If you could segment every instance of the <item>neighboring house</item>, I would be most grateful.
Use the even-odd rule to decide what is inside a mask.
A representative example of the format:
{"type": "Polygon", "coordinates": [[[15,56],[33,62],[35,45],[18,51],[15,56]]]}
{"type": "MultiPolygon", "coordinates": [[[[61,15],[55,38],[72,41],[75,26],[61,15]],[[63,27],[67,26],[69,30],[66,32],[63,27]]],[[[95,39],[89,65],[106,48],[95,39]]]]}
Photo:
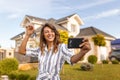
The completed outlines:
{"type": "Polygon", "coordinates": [[[111,42],[112,49],[120,49],[120,39],[116,39],[112,41],[111,42]]]}
{"type": "MultiPolygon", "coordinates": [[[[52,19],[54,18],[46,19],[40,18],[27,15],[25,16],[21,24],[22,27],[25,28],[27,24],[28,25],[30,23],[34,25],[35,29],[36,36],[35,38],[31,37],[28,42],[27,45],[27,47],[36,47],[38,45],[39,39],[40,34],[41,26],[47,22],[52,23],[50,24],[56,25],[54,26],[58,29],[57,30],[61,29],[59,30],[63,29],[61,30],[67,30],[69,35],[69,36],[73,36],[74,37],[79,34],[80,30],[80,26],[83,25],[83,22],[79,16],[80,15],[74,14],[58,19],[52,19]]],[[[25,33],[26,32],[23,32],[17,35],[12,38],[11,39],[11,40],[15,40],[15,47],[16,45],[15,53],[15,57],[21,62],[19,63],[30,62],[35,62],[36,60],[36,58],[30,57],[25,57],[22,55],[17,53],[18,48],[20,45],[22,40],[23,40],[25,33]]]]}
{"type": "Polygon", "coordinates": [[[0,60],[3,60],[5,58],[14,58],[14,49],[4,49],[0,48],[0,60]]]}
{"type": "Polygon", "coordinates": [[[92,54],[97,56],[98,60],[99,63],[101,60],[107,60],[109,55],[109,53],[111,50],[111,41],[116,39],[115,38],[115,37],[100,30],[92,26],[91,27],[87,27],[87,28],[80,29],[80,33],[75,37],[85,37],[89,39],[91,46],[92,50],[85,55],[85,57],[84,61],[87,61],[87,57],[90,55],[92,55],[92,54]],[[92,37],[98,34],[100,34],[104,35],[106,43],[106,46],[104,47],[100,47],[100,48],[97,46],[95,46],[93,40],[92,42],[92,37]]]}

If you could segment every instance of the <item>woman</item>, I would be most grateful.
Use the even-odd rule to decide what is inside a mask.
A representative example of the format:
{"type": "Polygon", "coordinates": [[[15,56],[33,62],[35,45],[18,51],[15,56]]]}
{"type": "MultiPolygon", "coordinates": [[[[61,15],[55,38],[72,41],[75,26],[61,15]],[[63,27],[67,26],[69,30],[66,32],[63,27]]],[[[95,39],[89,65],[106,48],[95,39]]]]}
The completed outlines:
{"type": "Polygon", "coordinates": [[[19,53],[29,56],[33,56],[36,57],[37,55],[39,63],[39,68],[38,75],[36,80],[60,80],[59,73],[62,67],[62,66],[66,60],[69,64],[73,64],[79,61],[91,48],[90,47],[90,43],[89,45],[88,39],[84,39],[82,44],[80,45],[81,49],[79,53],[80,54],[72,55],[74,54],[73,51],[69,50],[66,45],[60,42],[60,35],[59,33],[54,26],[48,23],[47,23],[42,27],[41,31],[40,40],[40,44],[39,48],[34,48],[34,49],[32,48],[26,49],[27,42],[30,37],[34,32],[34,30],[33,26],[30,26],[26,27],[26,33],[24,38],[19,49],[19,53]]]}

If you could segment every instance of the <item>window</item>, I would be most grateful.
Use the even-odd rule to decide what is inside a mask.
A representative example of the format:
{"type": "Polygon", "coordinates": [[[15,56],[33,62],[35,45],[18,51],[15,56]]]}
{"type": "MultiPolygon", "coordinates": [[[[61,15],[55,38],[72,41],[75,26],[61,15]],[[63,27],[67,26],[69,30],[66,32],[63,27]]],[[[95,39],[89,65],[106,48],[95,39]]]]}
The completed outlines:
{"type": "Polygon", "coordinates": [[[11,56],[11,52],[9,52],[9,56],[11,56]]]}
{"type": "Polygon", "coordinates": [[[76,25],[72,24],[71,25],[71,32],[75,32],[76,30],[76,25]]]}

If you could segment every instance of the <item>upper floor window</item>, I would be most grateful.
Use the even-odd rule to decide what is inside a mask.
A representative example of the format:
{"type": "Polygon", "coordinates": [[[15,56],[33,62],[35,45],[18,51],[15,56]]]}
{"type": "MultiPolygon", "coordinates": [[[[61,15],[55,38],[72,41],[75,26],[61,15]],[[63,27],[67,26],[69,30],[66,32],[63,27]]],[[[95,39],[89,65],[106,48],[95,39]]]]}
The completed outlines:
{"type": "Polygon", "coordinates": [[[9,56],[11,56],[11,54],[13,53],[9,52],[9,56]]]}
{"type": "Polygon", "coordinates": [[[71,24],[71,32],[75,32],[76,30],[76,25],[75,24],[71,24]]]}

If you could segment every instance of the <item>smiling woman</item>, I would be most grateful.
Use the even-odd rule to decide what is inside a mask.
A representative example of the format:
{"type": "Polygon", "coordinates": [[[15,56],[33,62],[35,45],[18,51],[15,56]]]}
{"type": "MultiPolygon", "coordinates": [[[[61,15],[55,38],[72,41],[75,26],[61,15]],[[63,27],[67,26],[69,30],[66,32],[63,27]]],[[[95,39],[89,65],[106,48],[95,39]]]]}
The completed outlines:
{"type": "Polygon", "coordinates": [[[40,44],[38,48],[26,48],[26,47],[28,40],[30,37],[34,32],[34,28],[32,29],[31,30],[30,26],[26,27],[26,33],[24,38],[22,42],[20,47],[19,48],[19,53],[23,54],[27,56],[38,57],[39,66],[38,66],[39,68],[38,75],[36,79],[37,80],[60,80],[59,74],[65,61],[66,61],[70,64],[72,65],[73,64],[77,62],[91,49],[88,39],[84,39],[82,45],[81,43],[82,48],[80,48],[81,50],[79,54],[74,55],[73,50],[68,49],[67,45],[63,43],[61,43],[60,39],[60,35],[58,31],[56,30],[55,26],[49,23],[45,23],[45,26],[44,24],[41,30],[40,40],[40,44]]]}

